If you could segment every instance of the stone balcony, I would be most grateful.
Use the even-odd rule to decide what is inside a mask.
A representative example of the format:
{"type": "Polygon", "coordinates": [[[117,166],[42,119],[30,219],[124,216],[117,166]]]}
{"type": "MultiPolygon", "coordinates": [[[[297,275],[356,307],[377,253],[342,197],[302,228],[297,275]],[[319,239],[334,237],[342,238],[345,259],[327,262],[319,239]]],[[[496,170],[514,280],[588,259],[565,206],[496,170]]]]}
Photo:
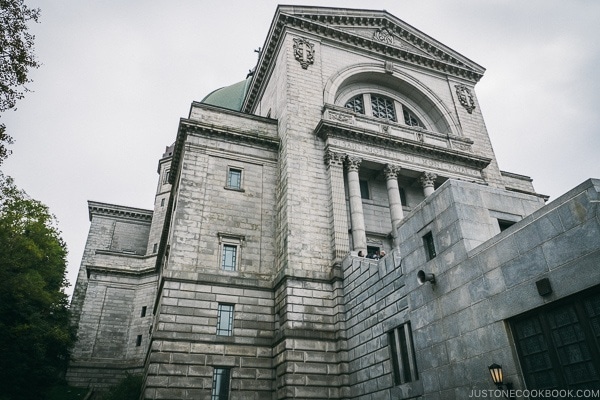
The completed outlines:
{"type": "Polygon", "coordinates": [[[361,128],[373,132],[393,138],[406,140],[433,146],[461,151],[471,153],[472,149],[473,141],[469,139],[445,133],[432,132],[419,127],[409,126],[391,121],[359,114],[353,112],[343,107],[327,104],[323,108],[323,119],[337,123],[345,124],[351,127],[361,128]]]}

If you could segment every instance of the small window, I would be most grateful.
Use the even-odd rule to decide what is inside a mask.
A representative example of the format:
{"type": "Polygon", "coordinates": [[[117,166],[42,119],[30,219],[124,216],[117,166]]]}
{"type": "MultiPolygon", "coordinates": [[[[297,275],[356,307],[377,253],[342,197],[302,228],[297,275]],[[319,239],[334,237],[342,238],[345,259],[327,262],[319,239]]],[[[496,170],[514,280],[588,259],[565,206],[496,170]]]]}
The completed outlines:
{"type": "Polygon", "coordinates": [[[163,184],[167,184],[169,183],[170,171],[171,170],[166,170],[164,174],[163,180],[163,184]]]}
{"type": "Polygon", "coordinates": [[[362,94],[354,97],[348,101],[345,105],[345,107],[357,113],[364,114],[365,112],[363,96],[362,94]]]}
{"type": "Polygon", "coordinates": [[[359,181],[361,196],[362,199],[370,199],[370,195],[368,181],[366,180],[359,180],[359,181]]]}
{"type": "Polygon", "coordinates": [[[158,248],[158,244],[156,243],[154,243],[153,246],[153,253],[156,253],[158,248]]]}
{"type": "Polygon", "coordinates": [[[436,251],[432,233],[430,232],[429,232],[423,236],[423,241],[426,253],[427,259],[428,261],[436,257],[436,251]]]}
{"type": "Polygon", "coordinates": [[[425,126],[415,114],[405,106],[402,106],[404,119],[406,125],[411,126],[420,127],[424,129],[425,129],[425,126]]]}
{"type": "Polygon", "coordinates": [[[142,340],[142,335],[137,335],[136,342],[136,347],[137,347],[141,346],[142,340]]]}
{"type": "Polygon", "coordinates": [[[165,203],[165,198],[162,198],[161,201],[161,207],[164,207],[165,203]]]}
{"type": "Polygon", "coordinates": [[[217,335],[224,336],[232,336],[233,330],[233,320],[234,306],[231,304],[218,304],[217,329],[217,335]]]}
{"type": "Polygon", "coordinates": [[[504,220],[500,219],[497,219],[498,224],[501,232],[505,230],[511,226],[515,224],[515,222],[513,221],[504,220]]]}
{"type": "Polygon", "coordinates": [[[393,376],[395,385],[399,385],[418,380],[418,373],[412,337],[410,322],[401,325],[392,331],[388,333],[388,337],[390,350],[390,357],[392,365],[393,376]]]}
{"type": "Polygon", "coordinates": [[[147,306],[143,306],[141,310],[141,314],[140,317],[145,317],[147,312],[147,306]]]}
{"type": "Polygon", "coordinates": [[[239,268],[241,257],[241,249],[244,242],[244,236],[233,235],[226,233],[218,233],[219,240],[220,252],[220,269],[224,271],[237,271],[239,268]]]}
{"type": "Polygon", "coordinates": [[[235,189],[240,190],[242,187],[242,171],[241,169],[233,168],[229,168],[228,170],[227,181],[226,187],[229,189],[235,189]]]}
{"type": "Polygon", "coordinates": [[[230,368],[225,368],[219,367],[214,369],[212,387],[212,391],[211,400],[229,400],[230,378],[231,373],[230,368]]]}
{"type": "Polygon", "coordinates": [[[223,270],[228,271],[235,271],[237,263],[237,254],[238,246],[229,244],[224,244],[222,252],[222,261],[221,266],[223,270]]]}
{"type": "Polygon", "coordinates": [[[373,115],[375,117],[385,119],[393,122],[397,122],[396,115],[394,106],[394,102],[392,99],[379,95],[371,94],[371,103],[373,115]]]}

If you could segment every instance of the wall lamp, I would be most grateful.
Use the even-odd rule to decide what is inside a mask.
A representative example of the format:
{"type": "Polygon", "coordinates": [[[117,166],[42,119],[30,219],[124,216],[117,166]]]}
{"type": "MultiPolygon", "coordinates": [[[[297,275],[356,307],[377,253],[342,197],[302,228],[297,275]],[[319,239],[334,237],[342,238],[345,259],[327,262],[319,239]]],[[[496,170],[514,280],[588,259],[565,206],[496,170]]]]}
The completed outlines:
{"type": "Polygon", "coordinates": [[[431,273],[427,273],[422,270],[419,270],[417,274],[417,279],[419,284],[422,285],[427,282],[430,282],[431,284],[435,284],[435,275],[431,273]]]}
{"type": "MultiPolygon", "coordinates": [[[[501,390],[505,389],[510,395],[512,388],[512,384],[508,382],[506,383],[503,382],[503,373],[502,366],[494,363],[488,367],[492,378],[493,383],[501,390]]],[[[514,400],[516,397],[508,397],[505,393],[505,397],[510,400],[514,400]]]]}

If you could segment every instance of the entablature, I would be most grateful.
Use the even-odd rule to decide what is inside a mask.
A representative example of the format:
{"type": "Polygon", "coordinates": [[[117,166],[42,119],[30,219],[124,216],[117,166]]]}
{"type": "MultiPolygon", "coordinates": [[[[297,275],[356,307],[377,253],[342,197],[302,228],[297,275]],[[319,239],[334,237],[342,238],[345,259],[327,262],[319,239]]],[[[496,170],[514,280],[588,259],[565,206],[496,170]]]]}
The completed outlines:
{"type": "Polygon", "coordinates": [[[94,215],[104,216],[121,219],[140,221],[150,223],[153,215],[153,211],[149,210],[117,205],[92,201],[88,201],[89,220],[91,221],[94,215]]]}
{"type": "Polygon", "coordinates": [[[382,162],[394,161],[404,168],[419,170],[423,169],[437,171],[449,177],[462,178],[483,182],[482,170],[490,164],[491,159],[473,154],[471,150],[472,140],[428,131],[419,128],[406,126],[375,118],[355,114],[351,112],[344,112],[344,108],[329,105],[324,108],[323,116],[314,133],[324,141],[329,150],[352,154],[382,162]]]}

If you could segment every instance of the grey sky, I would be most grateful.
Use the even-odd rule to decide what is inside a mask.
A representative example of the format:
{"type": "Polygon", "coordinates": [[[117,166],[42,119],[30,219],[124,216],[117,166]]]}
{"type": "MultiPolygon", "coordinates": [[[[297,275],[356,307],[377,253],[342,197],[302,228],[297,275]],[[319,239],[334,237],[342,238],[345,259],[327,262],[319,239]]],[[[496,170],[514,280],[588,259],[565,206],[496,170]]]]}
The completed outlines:
{"type": "MultiPolygon", "coordinates": [[[[165,146],[173,143],[180,117],[187,117],[190,104],[215,89],[242,80],[256,61],[255,49],[262,45],[278,2],[272,1],[83,1],[27,0],[30,6],[42,8],[41,23],[35,26],[37,56],[44,66],[32,73],[31,92],[17,104],[18,110],[1,116],[16,141],[13,155],[4,163],[3,172],[14,177],[18,186],[49,206],[56,216],[69,248],[69,280],[74,284],[89,226],[86,200],[92,200],[151,209],[157,181],[156,166],[165,146]]],[[[591,0],[534,0],[458,1],[436,0],[305,1],[286,3],[386,10],[488,69],[475,90],[502,170],[531,176],[538,191],[554,198],[590,177],[600,178],[598,155],[600,148],[600,39],[600,1],[591,0]]]]}

